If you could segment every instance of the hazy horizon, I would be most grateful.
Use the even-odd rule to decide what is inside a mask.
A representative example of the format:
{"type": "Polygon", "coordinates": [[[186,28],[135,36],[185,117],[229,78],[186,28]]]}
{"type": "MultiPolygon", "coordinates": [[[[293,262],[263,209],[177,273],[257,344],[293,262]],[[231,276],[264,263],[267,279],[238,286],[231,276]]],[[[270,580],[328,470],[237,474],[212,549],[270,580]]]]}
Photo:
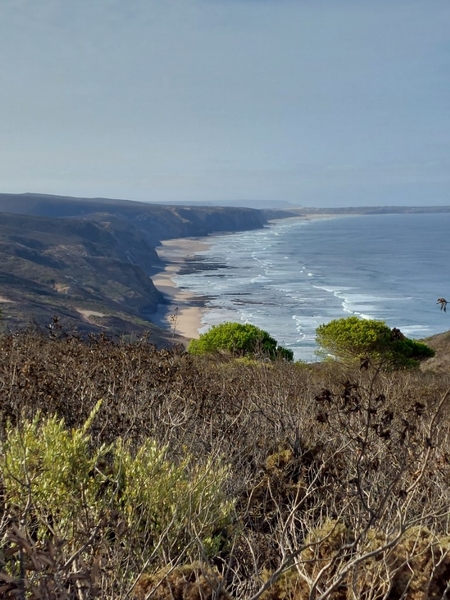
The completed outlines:
{"type": "Polygon", "coordinates": [[[0,7],[0,37],[1,67],[0,110],[3,138],[0,156],[1,192],[112,198],[157,202],[213,202],[285,201],[296,205],[324,207],[382,205],[444,205],[450,203],[450,3],[446,0],[381,0],[376,3],[365,0],[217,0],[163,1],[79,0],[75,4],[55,0],[4,0],[0,7]]]}

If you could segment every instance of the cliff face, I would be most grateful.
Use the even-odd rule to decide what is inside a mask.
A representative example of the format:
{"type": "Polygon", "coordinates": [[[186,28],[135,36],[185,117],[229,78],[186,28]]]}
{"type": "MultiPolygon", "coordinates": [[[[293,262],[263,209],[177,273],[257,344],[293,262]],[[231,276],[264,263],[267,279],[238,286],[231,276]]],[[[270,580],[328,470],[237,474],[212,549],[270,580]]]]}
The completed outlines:
{"type": "Polygon", "coordinates": [[[159,205],[121,200],[91,199],[82,199],[34,194],[0,194],[0,212],[51,218],[75,217],[96,222],[118,219],[122,223],[134,224],[155,246],[164,239],[193,236],[204,236],[214,232],[237,231],[259,228],[266,224],[267,220],[263,212],[255,209],[245,208],[200,206],[196,207],[159,205]]]}
{"type": "Polygon", "coordinates": [[[171,238],[208,235],[215,232],[238,231],[265,226],[266,220],[262,212],[250,209],[206,207],[172,207],[122,201],[81,200],[30,195],[0,195],[0,209],[9,211],[0,215],[0,299],[3,316],[2,325],[4,329],[22,327],[31,321],[48,326],[54,314],[63,317],[64,324],[88,331],[129,331],[141,332],[153,328],[147,319],[164,299],[148,277],[162,266],[155,249],[160,241],[171,238]]]}
{"type": "Polygon", "coordinates": [[[0,219],[0,298],[3,315],[2,326],[8,328],[22,327],[32,321],[42,325],[49,325],[54,315],[61,316],[65,324],[83,330],[101,330],[106,326],[104,321],[96,323],[101,315],[107,314],[125,322],[134,323],[133,330],[145,315],[155,311],[162,298],[144,269],[139,263],[139,259],[156,262],[158,258],[154,249],[129,231],[121,243],[117,243],[117,232],[102,224],[76,219],[59,219],[1,214],[0,219]]]}
{"type": "Polygon", "coordinates": [[[137,212],[131,211],[121,211],[121,217],[136,226],[141,232],[145,234],[149,242],[157,246],[161,240],[182,237],[189,237],[206,236],[211,233],[220,232],[241,231],[263,227],[267,222],[263,213],[259,211],[245,208],[175,207],[157,207],[153,206],[148,209],[137,212]]]}

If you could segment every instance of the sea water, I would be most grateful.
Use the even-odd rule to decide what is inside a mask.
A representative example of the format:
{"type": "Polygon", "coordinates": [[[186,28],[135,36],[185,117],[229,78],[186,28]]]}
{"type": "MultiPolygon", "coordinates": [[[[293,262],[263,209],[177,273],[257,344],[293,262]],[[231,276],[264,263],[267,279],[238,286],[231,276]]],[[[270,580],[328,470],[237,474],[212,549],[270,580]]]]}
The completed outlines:
{"type": "Polygon", "coordinates": [[[282,345],[293,350],[296,360],[316,361],[315,329],[320,325],[334,319],[355,315],[361,318],[383,320],[390,327],[397,327],[408,337],[419,339],[450,329],[450,312],[444,313],[436,303],[437,297],[450,297],[450,213],[427,214],[368,215],[314,219],[292,219],[276,221],[264,229],[209,237],[207,250],[198,253],[174,280],[177,285],[194,294],[205,298],[202,333],[212,325],[227,321],[251,323],[266,330],[282,345]]]}

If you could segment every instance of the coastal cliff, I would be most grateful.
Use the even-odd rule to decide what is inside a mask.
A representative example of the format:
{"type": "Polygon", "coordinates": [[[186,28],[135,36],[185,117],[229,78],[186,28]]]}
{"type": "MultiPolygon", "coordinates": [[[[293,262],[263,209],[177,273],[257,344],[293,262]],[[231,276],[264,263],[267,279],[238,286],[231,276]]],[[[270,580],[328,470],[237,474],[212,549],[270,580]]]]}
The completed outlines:
{"type": "Polygon", "coordinates": [[[150,321],[163,297],[152,283],[151,276],[163,267],[155,249],[163,240],[182,237],[203,236],[216,232],[239,231],[264,227],[267,221],[263,211],[245,208],[193,207],[153,205],[123,201],[89,200],[32,195],[0,195],[0,264],[0,307],[2,311],[2,328],[7,330],[20,328],[32,322],[44,327],[52,322],[54,316],[59,317],[65,326],[80,331],[142,333],[149,330],[156,338],[165,336],[150,321]]]}

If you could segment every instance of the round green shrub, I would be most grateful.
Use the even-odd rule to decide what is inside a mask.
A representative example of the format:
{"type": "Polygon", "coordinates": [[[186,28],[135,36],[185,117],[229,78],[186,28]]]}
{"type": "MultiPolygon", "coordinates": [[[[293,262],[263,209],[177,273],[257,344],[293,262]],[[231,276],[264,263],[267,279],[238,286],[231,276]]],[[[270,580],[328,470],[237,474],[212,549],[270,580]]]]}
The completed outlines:
{"type": "Polygon", "coordinates": [[[331,356],[341,361],[350,363],[363,358],[368,358],[375,363],[389,369],[406,368],[416,368],[422,360],[434,356],[435,352],[425,344],[405,337],[397,328],[391,329],[382,321],[363,319],[353,316],[347,318],[337,319],[316,328],[316,341],[319,347],[318,355],[326,358],[331,356]]]}
{"type": "Polygon", "coordinates": [[[199,340],[191,340],[188,349],[189,353],[197,355],[204,355],[221,351],[225,351],[235,356],[247,356],[251,355],[256,356],[268,357],[272,359],[281,358],[289,361],[293,361],[293,352],[278,345],[277,341],[267,332],[253,325],[231,322],[226,322],[221,324],[213,326],[208,332],[201,334],[199,340]]]}

